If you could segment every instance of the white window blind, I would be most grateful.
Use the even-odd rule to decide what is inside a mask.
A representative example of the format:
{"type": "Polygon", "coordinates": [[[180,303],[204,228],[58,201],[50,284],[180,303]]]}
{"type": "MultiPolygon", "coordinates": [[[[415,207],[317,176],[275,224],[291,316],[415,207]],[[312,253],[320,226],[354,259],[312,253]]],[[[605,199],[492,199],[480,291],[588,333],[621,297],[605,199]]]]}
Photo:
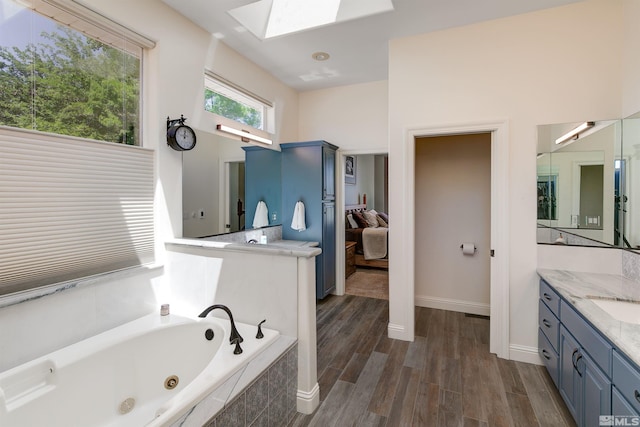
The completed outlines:
{"type": "Polygon", "coordinates": [[[0,128],[0,263],[0,295],[152,262],[154,250],[153,207],[154,180],[153,151],[143,148],[6,128],[0,128]]]}
{"type": "Polygon", "coordinates": [[[20,0],[19,3],[36,11],[41,14],[81,32],[104,43],[128,52],[135,56],[140,56],[142,47],[150,49],[156,46],[154,41],[122,25],[77,1],[71,0],[20,0]]]}

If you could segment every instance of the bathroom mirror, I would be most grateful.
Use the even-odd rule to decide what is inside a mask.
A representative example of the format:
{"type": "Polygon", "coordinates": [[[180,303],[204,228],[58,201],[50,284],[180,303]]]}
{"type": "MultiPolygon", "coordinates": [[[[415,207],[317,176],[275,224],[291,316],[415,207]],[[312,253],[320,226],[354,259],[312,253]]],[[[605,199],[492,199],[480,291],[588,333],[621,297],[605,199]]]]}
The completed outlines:
{"type": "Polygon", "coordinates": [[[640,249],[640,112],[622,120],[622,155],[618,165],[621,191],[618,200],[621,213],[621,220],[623,232],[621,236],[619,246],[636,250],[640,249]]]}
{"type": "Polygon", "coordinates": [[[220,135],[197,130],[197,144],[193,150],[183,152],[182,184],[183,188],[183,237],[194,238],[211,236],[241,230],[244,225],[244,162],[245,154],[242,149],[243,143],[220,135]]]}
{"type": "Polygon", "coordinates": [[[544,125],[538,126],[537,196],[538,243],[558,243],[585,246],[619,246],[622,237],[621,206],[615,202],[621,190],[620,186],[621,120],[601,120],[593,122],[575,138],[571,138],[557,145],[556,140],[576,128],[582,123],[571,123],[544,125]]]}

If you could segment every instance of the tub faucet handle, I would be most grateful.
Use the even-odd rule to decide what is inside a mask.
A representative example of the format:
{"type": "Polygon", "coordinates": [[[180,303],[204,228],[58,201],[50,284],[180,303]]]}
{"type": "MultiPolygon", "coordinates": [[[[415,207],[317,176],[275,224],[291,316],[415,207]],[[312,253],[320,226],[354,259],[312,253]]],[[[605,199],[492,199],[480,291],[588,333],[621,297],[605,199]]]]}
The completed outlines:
{"type": "Polygon", "coordinates": [[[265,319],[258,324],[258,328],[257,332],[256,339],[262,339],[264,336],[263,331],[262,333],[261,325],[266,322],[266,319],[265,319]]]}
{"type": "Polygon", "coordinates": [[[236,338],[230,343],[233,345],[235,345],[235,348],[233,353],[236,355],[241,354],[243,351],[240,345],[241,340],[237,338],[236,338]]]}

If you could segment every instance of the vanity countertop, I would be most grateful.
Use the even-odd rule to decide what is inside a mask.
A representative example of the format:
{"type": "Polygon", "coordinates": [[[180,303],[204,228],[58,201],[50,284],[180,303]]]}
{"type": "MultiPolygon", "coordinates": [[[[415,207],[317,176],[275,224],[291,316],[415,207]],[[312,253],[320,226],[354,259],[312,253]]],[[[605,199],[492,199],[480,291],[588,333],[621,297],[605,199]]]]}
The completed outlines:
{"type": "Polygon", "coordinates": [[[617,320],[596,305],[593,301],[593,297],[604,299],[612,299],[628,301],[640,301],[640,284],[619,275],[576,272],[564,270],[538,269],[539,276],[555,289],[560,295],[574,306],[578,311],[619,349],[640,366],[640,324],[629,323],[617,320]]]}
{"type": "Polygon", "coordinates": [[[226,250],[269,254],[274,255],[301,257],[315,257],[321,253],[318,242],[314,242],[291,240],[275,240],[266,244],[221,242],[203,239],[199,239],[178,238],[166,242],[167,245],[189,246],[194,247],[217,249],[222,249],[226,250]]]}

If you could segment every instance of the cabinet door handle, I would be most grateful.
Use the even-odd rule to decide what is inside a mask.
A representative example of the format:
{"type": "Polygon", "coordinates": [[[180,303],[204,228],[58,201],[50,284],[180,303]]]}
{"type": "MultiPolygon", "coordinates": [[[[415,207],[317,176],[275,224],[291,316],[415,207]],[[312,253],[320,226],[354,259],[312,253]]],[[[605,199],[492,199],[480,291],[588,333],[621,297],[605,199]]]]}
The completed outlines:
{"type": "Polygon", "coordinates": [[[576,360],[576,354],[578,353],[578,349],[577,348],[573,350],[572,357],[572,364],[575,370],[576,369],[577,371],[576,360]]]}
{"type": "Polygon", "coordinates": [[[543,323],[545,327],[550,328],[551,326],[551,324],[547,319],[543,319],[542,322],[543,323]]]}
{"type": "MultiPolygon", "coordinates": [[[[543,357],[544,357],[548,360],[550,360],[551,359],[546,349],[542,349],[542,351],[543,357]]],[[[640,396],[640,393],[639,394],[640,396]]]]}
{"type": "Polygon", "coordinates": [[[582,353],[581,355],[580,353],[576,359],[576,363],[575,366],[576,370],[580,377],[582,377],[582,373],[579,366],[579,362],[583,359],[582,353]]]}
{"type": "Polygon", "coordinates": [[[545,293],[547,292],[543,293],[543,297],[548,301],[552,301],[553,298],[547,293],[545,293]]]}
{"type": "Polygon", "coordinates": [[[639,404],[640,402],[640,392],[638,390],[634,390],[634,396],[636,400],[637,400],[639,404]]]}

